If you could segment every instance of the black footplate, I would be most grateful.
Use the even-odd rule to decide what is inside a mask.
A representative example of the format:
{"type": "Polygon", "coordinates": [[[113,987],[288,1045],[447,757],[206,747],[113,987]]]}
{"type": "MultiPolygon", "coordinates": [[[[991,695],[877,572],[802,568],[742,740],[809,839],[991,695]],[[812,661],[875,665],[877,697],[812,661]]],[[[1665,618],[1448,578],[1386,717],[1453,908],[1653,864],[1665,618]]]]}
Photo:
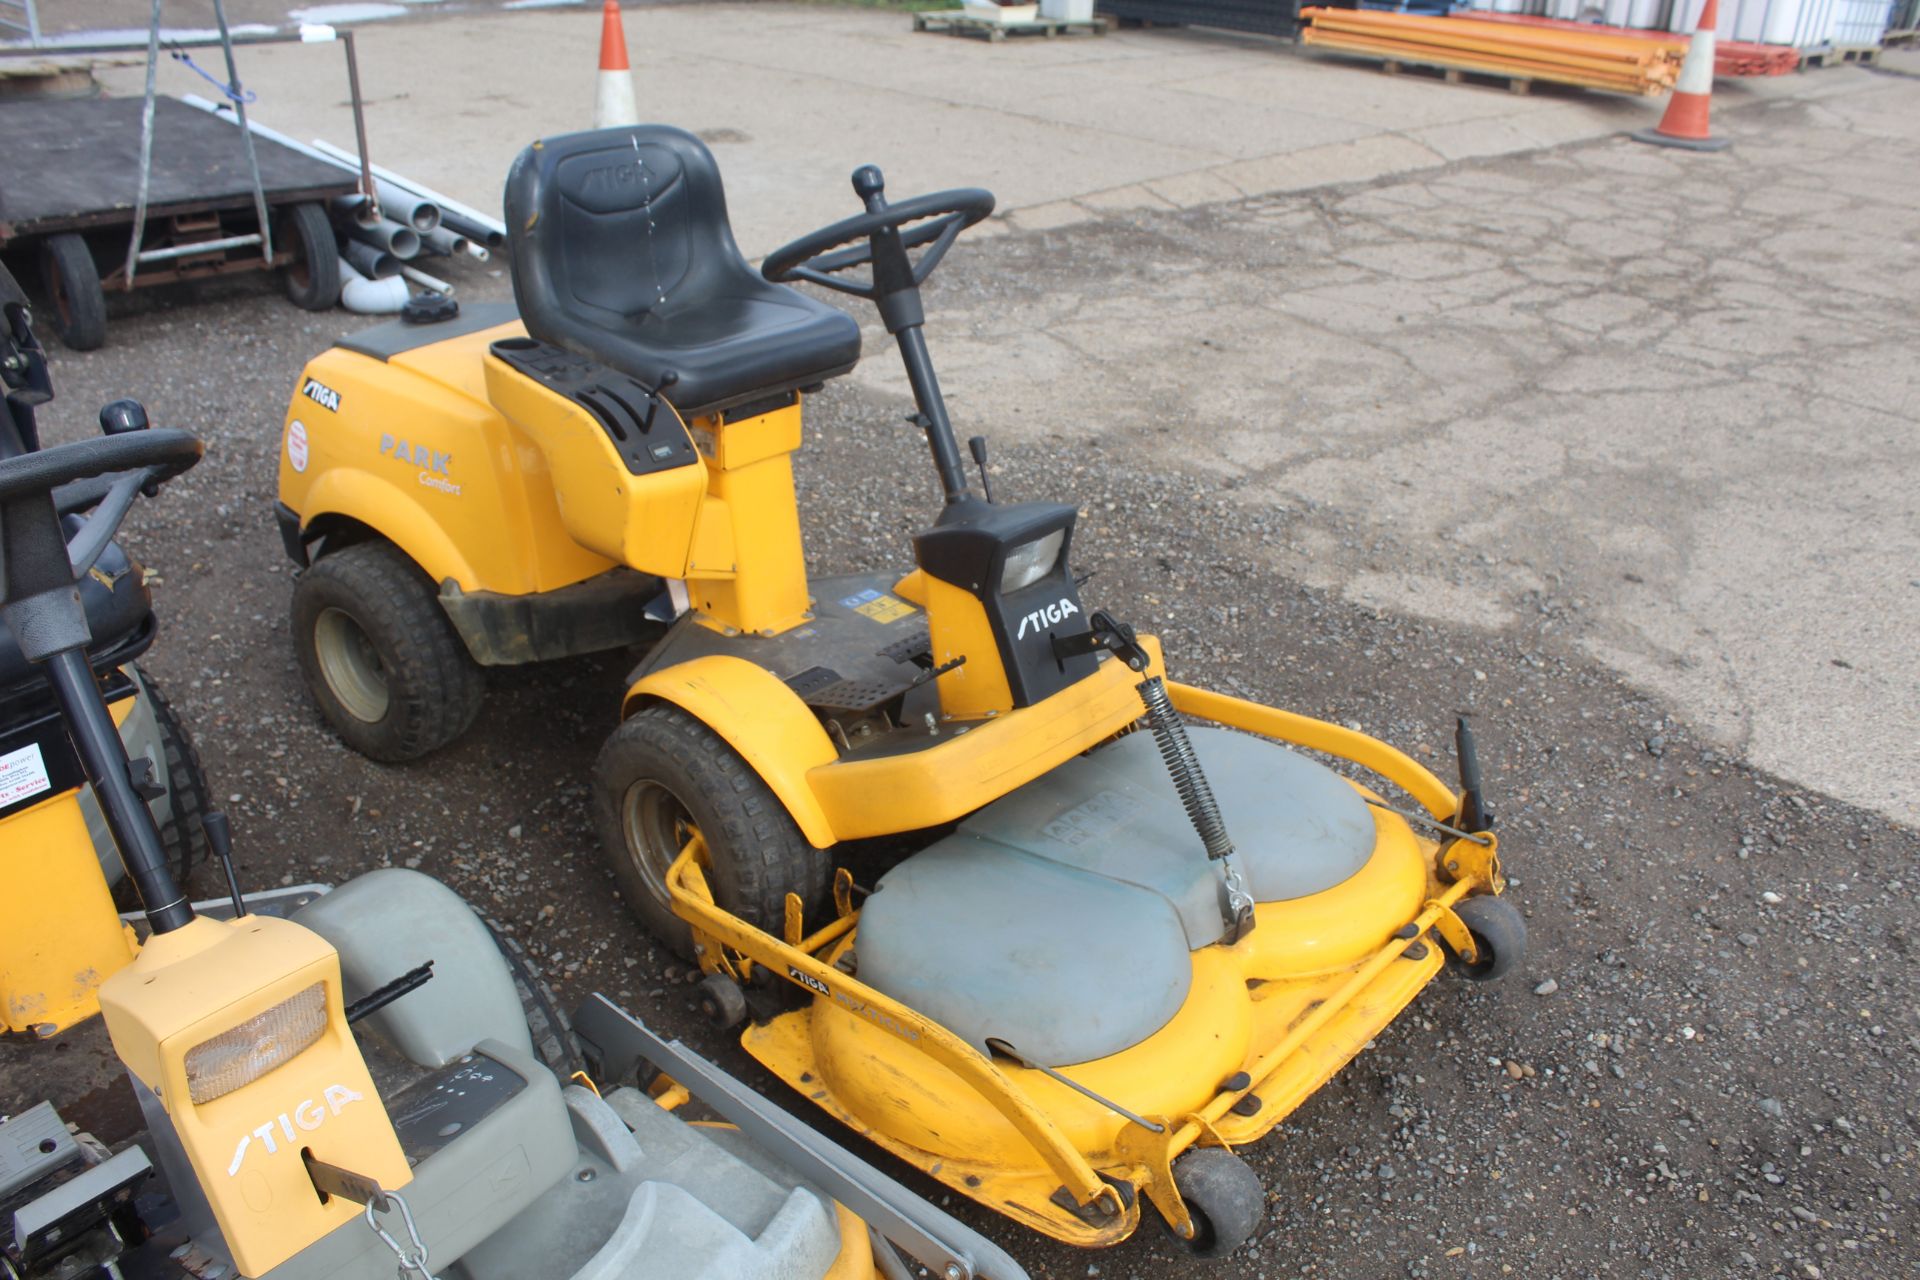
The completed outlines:
{"type": "Polygon", "coordinates": [[[693,464],[698,456],[684,426],[662,400],[658,391],[627,375],[566,350],[528,338],[507,338],[491,343],[490,352],[516,370],[581,406],[604,428],[630,474],[643,475],[693,464]]]}
{"type": "Polygon", "coordinates": [[[788,686],[814,711],[833,716],[862,716],[884,707],[910,690],[919,681],[911,677],[895,681],[844,678],[831,668],[813,666],[787,679],[788,686]]]}

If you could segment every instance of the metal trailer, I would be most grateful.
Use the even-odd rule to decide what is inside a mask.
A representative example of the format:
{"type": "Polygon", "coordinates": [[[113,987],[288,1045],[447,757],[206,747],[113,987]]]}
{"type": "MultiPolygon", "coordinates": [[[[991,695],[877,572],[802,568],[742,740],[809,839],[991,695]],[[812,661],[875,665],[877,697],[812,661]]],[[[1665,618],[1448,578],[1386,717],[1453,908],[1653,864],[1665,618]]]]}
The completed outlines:
{"type": "Polygon", "coordinates": [[[152,168],[134,270],[128,273],[129,243],[138,220],[143,101],[137,98],[3,101],[0,111],[0,252],[38,256],[36,272],[24,261],[14,263],[19,277],[40,279],[57,335],[72,349],[93,349],[105,342],[105,292],[262,269],[284,271],[290,299],[309,310],[331,308],[338,298],[339,268],[334,232],[326,214],[326,200],[358,190],[353,174],[261,138],[255,143],[261,193],[270,222],[270,246],[262,235],[253,175],[231,125],[166,97],[154,100],[152,168]]]}

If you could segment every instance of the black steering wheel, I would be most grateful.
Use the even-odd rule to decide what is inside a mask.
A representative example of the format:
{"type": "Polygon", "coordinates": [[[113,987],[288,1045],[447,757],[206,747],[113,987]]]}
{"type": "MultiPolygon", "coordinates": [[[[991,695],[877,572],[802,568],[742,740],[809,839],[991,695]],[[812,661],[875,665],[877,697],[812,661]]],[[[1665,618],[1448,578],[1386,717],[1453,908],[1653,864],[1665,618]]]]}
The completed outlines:
{"type": "Polygon", "coordinates": [[[136,495],[185,472],[201,459],[205,445],[189,432],[171,429],[141,429],[48,447],[0,461],[0,505],[41,494],[52,495],[59,514],[94,508],[80,528],[67,540],[69,561],[76,578],[92,566],[122,523],[136,495]],[[107,477],[106,486],[86,482],[107,477]]]}
{"type": "Polygon", "coordinates": [[[802,280],[864,299],[878,300],[889,283],[878,278],[864,281],[835,278],[837,272],[873,263],[876,242],[891,235],[897,241],[901,253],[925,245],[933,246],[910,267],[910,284],[921,285],[963,230],[990,216],[996,204],[991,192],[978,188],[951,189],[889,204],[883,199],[884,179],[878,168],[867,164],[852,174],[853,187],[866,203],[869,211],[840,221],[798,239],[768,254],[760,270],[766,280],[777,283],[802,280]]]}

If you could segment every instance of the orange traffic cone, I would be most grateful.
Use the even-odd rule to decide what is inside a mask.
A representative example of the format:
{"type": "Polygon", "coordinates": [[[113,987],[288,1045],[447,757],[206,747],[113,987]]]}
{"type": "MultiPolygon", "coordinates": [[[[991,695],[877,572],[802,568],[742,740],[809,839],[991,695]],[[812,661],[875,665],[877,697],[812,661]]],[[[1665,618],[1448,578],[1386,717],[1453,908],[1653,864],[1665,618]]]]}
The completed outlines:
{"type": "Polygon", "coordinates": [[[603,0],[603,24],[596,98],[593,123],[596,128],[631,126],[639,122],[620,9],[618,0],[603,0]]]}
{"type": "Polygon", "coordinates": [[[1634,140],[1657,145],[1703,151],[1717,151],[1731,146],[1731,139],[1711,137],[1709,131],[1710,100],[1714,70],[1717,17],[1717,0],[1706,0],[1662,120],[1654,129],[1636,131],[1630,135],[1634,140]]]}

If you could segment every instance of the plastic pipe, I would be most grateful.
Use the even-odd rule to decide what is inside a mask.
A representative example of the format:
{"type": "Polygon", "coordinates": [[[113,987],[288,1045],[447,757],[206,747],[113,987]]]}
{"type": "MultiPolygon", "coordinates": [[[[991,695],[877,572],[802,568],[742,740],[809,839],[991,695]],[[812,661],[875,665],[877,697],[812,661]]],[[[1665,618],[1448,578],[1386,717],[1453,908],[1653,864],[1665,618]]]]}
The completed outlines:
{"type": "Polygon", "coordinates": [[[435,293],[445,296],[451,296],[454,291],[454,285],[409,265],[400,266],[400,276],[435,293]]]}
{"type": "Polygon", "coordinates": [[[400,259],[411,259],[419,253],[420,237],[414,230],[388,218],[382,218],[373,224],[356,223],[347,228],[350,238],[369,244],[400,259]]]}
{"type": "Polygon", "coordinates": [[[351,261],[343,260],[341,267],[343,282],[340,302],[347,310],[360,314],[396,314],[405,306],[410,294],[405,280],[396,275],[381,279],[369,279],[353,266],[351,261]]]}
{"type": "MultiPolygon", "coordinates": [[[[439,206],[443,224],[491,249],[504,246],[506,235],[505,224],[422,184],[376,164],[369,167],[376,176],[439,206]]],[[[348,153],[322,140],[315,140],[313,146],[334,163],[345,164],[353,159],[348,153]]]]}
{"type": "Polygon", "coordinates": [[[399,276],[401,262],[393,256],[359,240],[350,239],[345,242],[342,261],[354,269],[355,273],[374,280],[383,280],[399,276]]]}
{"type": "Polygon", "coordinates": [[[421,234],[422,248],[428,252],[444,255],[464,254],[472,242],[447,227],[437,227],[421,234]]]}
{"type": "Polygon", "coordinates": [[[329,203],[329,209],[338,218],[364,225],[377,221],[379,216],[375,211],[372,200],[362,194],[336,196],[329,203]]]}
{"type": "MultiPolygon", "coordinates": [[[[375,192],[383,214],[407,225],[417,232],[425,232],[440,226],[441,210],[433,199],[406,188],[383,175],[376,175],[374,182],[375,192]]],[[[336,150],[322,151],[252,120],[247,120],[247,127],[251,132],[360,177],[359,160],[336,150]]],[[[237,125],[237,116],[230,108],[195,95],[184,95],[181,101],[237,125]]],[[[366,196],[342,198],[365,201],[366,196]]]]}

